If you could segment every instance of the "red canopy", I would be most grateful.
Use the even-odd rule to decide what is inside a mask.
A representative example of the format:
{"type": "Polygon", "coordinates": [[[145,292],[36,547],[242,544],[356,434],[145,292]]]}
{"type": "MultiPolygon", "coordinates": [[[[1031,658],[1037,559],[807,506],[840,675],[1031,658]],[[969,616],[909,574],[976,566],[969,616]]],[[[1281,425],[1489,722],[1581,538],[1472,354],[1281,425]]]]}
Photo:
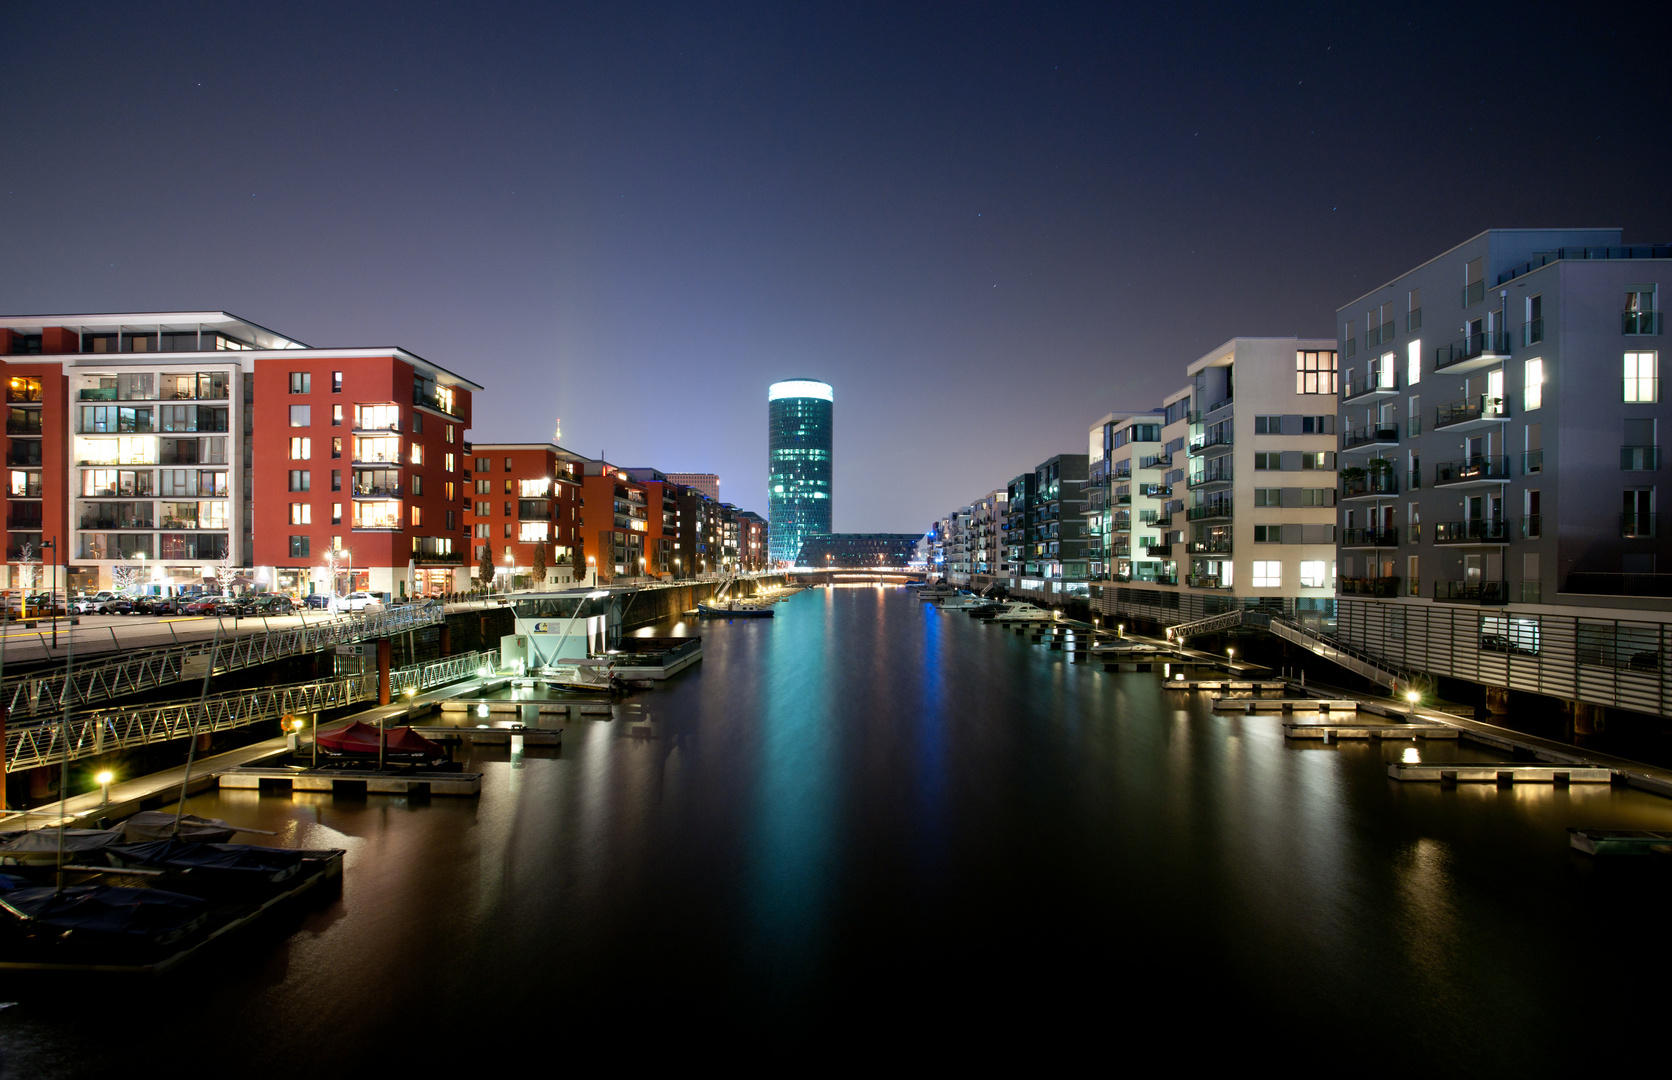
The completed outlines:
{"type": "MultiPolygon", "coordinates": [[[[334,753],[375,758],[379,752],[380,732],[376,726],[356,721],[339,730],[320,733],[316,739],[320,748],[334,753]]],[[[445,757],[445,751],[442,746],[414,732],[407,725],[383,729],[385,758],[421,759],[426,760],[445,757]]]]}

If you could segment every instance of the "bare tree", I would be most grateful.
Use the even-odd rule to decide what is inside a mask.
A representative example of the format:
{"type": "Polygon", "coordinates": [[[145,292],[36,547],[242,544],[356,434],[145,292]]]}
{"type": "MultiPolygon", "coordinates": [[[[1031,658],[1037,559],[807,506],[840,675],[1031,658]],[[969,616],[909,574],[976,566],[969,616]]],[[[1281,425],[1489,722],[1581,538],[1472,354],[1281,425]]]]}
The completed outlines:
{"type": "Polygon", "coordinates": [[[230,545],[216,567],[215,574],[218,586],[223,594],[230,594],[234,579],[238,568],[235,564],[230,545]]]}
{"type": "Polygon", "coordinates": [[[38,586],[40,569],[39,565],[38,554],[33,543],[26,541],[22,546],[19,553],[19,578],[21,589],[32,590],[38,586]]]}
{"type": "Polygon", "coordinates": [[[113,591],[125,595],[132,589],[143,584],[143,562],[137,560],[127,559],[112,565],[113,591]]]}

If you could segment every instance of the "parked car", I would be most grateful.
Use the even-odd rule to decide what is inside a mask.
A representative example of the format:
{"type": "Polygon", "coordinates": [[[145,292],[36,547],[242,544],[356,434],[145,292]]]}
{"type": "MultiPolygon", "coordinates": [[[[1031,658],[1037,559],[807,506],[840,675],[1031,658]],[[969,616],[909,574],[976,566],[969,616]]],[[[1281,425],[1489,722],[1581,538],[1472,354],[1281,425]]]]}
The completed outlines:
{"type": "Polygon", "coordinates": [[[136,613],[139,609],[137,601],[131,598],[123,597],[117,597],[102,604],[99,609],[100,614],[113,615],[131,615],[136,613]]]}
{"type": "Polygon", "coordinates": [[[218,603],[224,598],[217,596],[204,596],[184,605],[180,608],[183,613],[197,615],[208,615],[213,613],[218,603]]]}
{"type": "Polygon", "coordinates": [[[292,613],[295,609],[295,605],[288,596],[277,594],[268,594],[257,597],[248,604],[247,614],[266,616],[287,615],[292,613]]]}
{"type": "Polygon", "coordinates": [[[326,609],[330,608],[333,597],[330,593],[314,593],[307,596],[304,600],[305,607],[309,609],[326,609]]]}
{"type": "Polygon", "coordinates": [[[147,596],[141,598],[136,602],[140,613],[155,616],[178,613],[181,607],[176,597],[169,596],[147,596]]]}
{"type": "Polygon", "coordinates": [[[73,599],[71,603],[72,610],[79,614],[90,614],[99,612],[104,604],[116,598],[116,593],[105,590],[73,599]]]}
{"type": "Polygon", "coordinates": [[[336,598],[333,604],[333,610],[352,612],[363,612],[369,609],[381,609],[383,605],[379,599],[368,592],[359,591],[352,593],[345,597],[336,598]]]}

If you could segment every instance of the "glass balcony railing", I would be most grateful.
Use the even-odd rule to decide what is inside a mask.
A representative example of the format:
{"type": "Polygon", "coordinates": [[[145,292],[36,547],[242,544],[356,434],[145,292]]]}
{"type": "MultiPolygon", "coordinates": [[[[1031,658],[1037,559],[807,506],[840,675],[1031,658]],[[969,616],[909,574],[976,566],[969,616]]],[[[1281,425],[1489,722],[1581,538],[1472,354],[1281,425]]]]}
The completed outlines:
{"type": "Polygon", "coordinates": [[[1500,544],[1509,542],[1512,530],[1509,521],[1498,519],[1467,519],[1469,520],[1439,522],[1434,525],[1434,543],[1439,544],[1500,544]]]}
{"type": "Polygon", "coordinates": [[[1502,331],[1484,331],[1469,335],[1449,345],[1437,347],[1435,365],[1438,370],[1483,357],[1501,357],[1510,354],[1508,334],[1502,331]]]}
{"type": "Polygon", "coordinates": [[[1509,416],[1508,398],[1481,395],[1475,398],[1462,400],[1436,407],[1435,431],[1451,426],[1483,420],[1507,420],[1509,416]]]}
{"type": "Polygon", "coordinates": [[[1659,446],[1622,446],[1620,453],[1620,469],[1626,471],[1653,471],[1661,468],[1661,454],[1659,446]]]}
{"type": "Polygon", "coordinates": [[[1345,595],[1361,595],[1379,597],[1394,597],[1400,595],[1399,587],[1402,579],[1397,577],[1351,578],[1343,577],[1337,579],[1337,591],[1345,595]]]}
{"type": "Polygon", "coordinates": [[[1501,605],[1507,603],[1510,591],[1508,581],[1454,581],[1442,580],[1433,583],[1433,598],[1438,601],[1501,605]]]}
{"type": "Polygon", "coordinates": [[[1478,455],[1457,461],[1440,463],[1435,466],[1435,486],[1451,484],[1509,480],[1510,474],[1507,455],[1491,456],[1478,455]]]}
{"type": "Polygon", "coordinates": [[[1400,433],[1398,424],[1379,424],[1368,428],[1351,430],[1343,433],[1342,450],[1350,450],[1360,446],[1375,444],[1394,444],[1399,441],[1400,433]]]}
{"type": "Polygon", "coordinates": [[[1393,547],[1398,545],[1398,530],[1395,526],[1383,528],[1353,528],[1343,530],[1341,542],[1342,547],[1393,547]]]}
{"type": "Polygon", "coordinates": [[[1628,311],[1622,313],[1622,335],[1659,335],[1662,331],[1662,313],[1658,311],[1628,311]]]}
{"type": "Polygon", "coordinates": [[[1374,475],[1356,476],[1344,478],[1342,482],[1342,498],[1347,499],[1397,495],[1400,491],[1397,477],[1385,473],[1374,475]]]}

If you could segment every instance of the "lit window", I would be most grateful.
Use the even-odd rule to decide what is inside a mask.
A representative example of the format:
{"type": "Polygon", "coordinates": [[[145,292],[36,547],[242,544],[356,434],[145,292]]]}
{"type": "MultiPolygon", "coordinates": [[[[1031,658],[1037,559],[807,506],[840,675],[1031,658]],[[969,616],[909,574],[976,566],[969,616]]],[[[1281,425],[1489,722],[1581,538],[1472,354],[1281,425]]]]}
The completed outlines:
{"type": "MultiPolygon", "coordinates": [[[[1297,351],[1297,375],[1296,392],[1303,394],[1338,394],[1336,353],[1332,350],[1297,351]]],[[[1351,341],[1353,334],[1350,323],[1347,338],[1351,341]]]]}
{"type": "Polygon", "coordinates": [[[311,440],[307,437],[293,437],[290,441],[290,460],[309,460],[311,456],[311,440]]]}
{"type": "Polygon", "coordinates": [[[410,455],[411,463],[415,465],[422,465],[424,462],[423,448],[421,444],[413,443],[410,448],[410,455]]]}
{"type": "Polygon", "coordinates": [[[1300,566],[1300,584],[1304,587],[1322,588],[1326,583],[1326,563],[1322,560],[1316,561],[1301,561],[1300,566]]]}
{"type": "Polygon", "coordinates": [[[1532,359],[1525,362],[1524,387],[1524,408],[1528,410],[1539,409],[1542,403],[1542,389],[1544,378],[1542,359],[1532,359]]]}
{"type": "Polygon", "coordinates": [[[331,422],[332,426],[341,426],[344,419],[344,414],[342,404],[334,404],[332,407],[332,413],[331,422]]]}
{"type": "Polygon", "coordinates": [[[411,506],[411,524],[414,528],[422,526],[423,520],[423,515],[422,508],[418,506],[411,506]]]}
{"type": "Polygon", "coordinates": [[[343,372],[335,370],[332,374],[332,393],[338,393],[342,392],[343,386],[343,372]]]}
{"type": "Polygon", "coordinates": [[[289,409],[289,427],[307,427],[311,425],[311,407],[307,405],[291,405],[289,409]]]}
{"type": "Polygon", "coordinates": [[[339,526],[342,522],[342,503],[332,503],[332,517],[331,524],[339,526]]]}
{"type": "Polygon", "coordinates": [[[1281,583],[1281,561],[1254,561],[1252,575],[1253,573],[1252,586],[1257,588],[1262,587],[1279,587],[1281,583]]]}
{"type": "Polygon", "coordinates": [[[1421,367],[1421,339],[1412,339],[1407,344],[1407,385],[1415,385],[1420,381],[1421,367]]]}
{"type": "Polygon", "coordinates": [[[521,522],[519,528],[519,541],[526,543],[543,542],[548,539],[548,525],[544,522],[521,522]]]}
{"type": "Polygon", "coordinates": [[[305,503],[290,503],[290,523],[296,525],[311,524],[311,504],[305,503]]]}
{"type": "Polygon", "coordinates": [[[1624,357],[1624,401],[1650,403],[1657,402],[1656,352],[1627,352],[1624,357]]]}

